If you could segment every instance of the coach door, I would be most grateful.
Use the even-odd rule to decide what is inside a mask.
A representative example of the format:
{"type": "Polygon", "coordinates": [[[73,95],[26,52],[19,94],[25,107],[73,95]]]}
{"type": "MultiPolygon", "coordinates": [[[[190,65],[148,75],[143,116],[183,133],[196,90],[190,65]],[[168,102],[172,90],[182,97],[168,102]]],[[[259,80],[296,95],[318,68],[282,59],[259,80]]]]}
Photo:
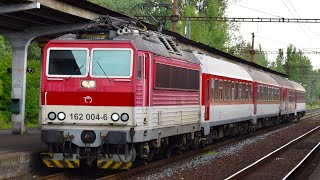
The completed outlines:
{"type": "Polygon", "coordinates": [[[205,88],[204,86],[205,94],[204,100],[205,112],[205,121],[208,121],[210,118],[210,93],[211,95],[210,91],[211,87],[210,79],[208,77],[205,81],[205,88]]]}
{"type": "Polygon", "coordinates": [[[252,96],[253,94],[252,98],[253,96],[254,113],[255,116],[257,112],[257,92],[258,94],[257,87],[257,83],[253,83],[253,89],[252,94],[253,92],[252,96]]]}

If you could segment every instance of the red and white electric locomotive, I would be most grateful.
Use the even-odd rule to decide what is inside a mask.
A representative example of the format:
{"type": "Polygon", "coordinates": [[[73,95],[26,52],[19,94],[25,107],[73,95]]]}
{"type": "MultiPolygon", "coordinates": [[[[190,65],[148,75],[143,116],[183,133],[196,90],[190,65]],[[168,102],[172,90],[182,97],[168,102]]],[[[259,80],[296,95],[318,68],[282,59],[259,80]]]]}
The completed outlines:
{"type": "Polygon", "coordinates": [[[191,138],[189,137],[168,138],[186,133],[190,135],[200,131],[199,125],[201,108],[200,99],[200,66],[199,62],[192,53],[181,51],[169,37],[151,32],[142,33],[133,32],[117,36],[110,40],[90,40],[63,38],[50,41],[44,49],[43,57],[44,61],[43,66],[41,93],[42,105],[42,140],[48,144],[49,149],[48,153],[43,153],[43,161],[48,167],[75,168],[81,165],[91,165],[96,164],[98,168],[128,169],[136,158],[146,161],[153,158],[156,154],[171,152],[170,146],[178,146],[191,138]]]}

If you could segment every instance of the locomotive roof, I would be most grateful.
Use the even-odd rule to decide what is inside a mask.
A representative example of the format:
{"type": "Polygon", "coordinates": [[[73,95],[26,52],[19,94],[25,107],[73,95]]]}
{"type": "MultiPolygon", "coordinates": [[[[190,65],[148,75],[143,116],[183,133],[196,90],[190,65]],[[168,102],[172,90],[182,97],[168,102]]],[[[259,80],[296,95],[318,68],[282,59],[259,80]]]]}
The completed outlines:
{"type": "Polygon", "coordinates": [[[157,55],[174,58],[186,61],[191,63],[200,64],[199,60],[191,53],[180,49],[180,47],[176,45],[172,38],[172,37],[165,36],[158,33],[152,32],[150,31],[145,34],[129,34],[119,35],[114,37],[113,40],[123,40],[132,41],[138,50],[142,50],[151,52],[157,55]]]}
{"type": "Polygon", "coordinates": [[[205,55],[194,52],[194,53],[198,58],[200,61],[202,65],[202,72],[204,73],[211,74],[228,77],[232,78],[241,79],[245,80],[252,81],[252,79],[250,75],[243,67],[233,63],[225,61],[220,59],[214,58],[210,56],[205,55]]]}
{"type": "Polygon", "coordinates": [[[269,75],[269,74],[262,71],[259,71],[252,68],[246,67],[244,67],[251,76],[253,80],[253,81],[266,84],[270,85],[279,86],[279,85],[276,80],[269,75]]]}

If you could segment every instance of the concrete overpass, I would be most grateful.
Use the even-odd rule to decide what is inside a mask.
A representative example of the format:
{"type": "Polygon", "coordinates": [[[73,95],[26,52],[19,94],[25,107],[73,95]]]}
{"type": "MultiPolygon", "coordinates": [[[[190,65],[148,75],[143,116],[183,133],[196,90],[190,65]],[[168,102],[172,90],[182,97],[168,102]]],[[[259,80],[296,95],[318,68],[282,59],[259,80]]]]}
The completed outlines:
{"type": "Polygon", "coordinates": [[[0,0],[0,34],[8,39],[12,45],[12,105],[13,109],[12,116],[12,133],[17,134],[23,134],[26,132],[25,121],[25,104],[26,82],[27,50],[29,43],[35,38],[48,35],[53,37],[57,34],[84,28],[91,20],[100,16],[100,14],[108,14],[112,16],[124,16],[118,13],[101,7],[84,0],[0,0]]]}

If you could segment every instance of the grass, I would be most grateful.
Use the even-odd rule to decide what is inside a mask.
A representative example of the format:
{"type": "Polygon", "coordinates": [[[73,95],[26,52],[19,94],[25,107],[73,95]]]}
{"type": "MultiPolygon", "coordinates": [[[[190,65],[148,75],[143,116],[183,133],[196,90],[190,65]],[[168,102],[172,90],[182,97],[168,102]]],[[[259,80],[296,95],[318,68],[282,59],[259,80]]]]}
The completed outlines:
{"type": "MultiPolygon", "coordinates": [[[[10,123],[1,123],[0,121],[0,129],[11,129],[12,128],[12,124],[10,123]]],[[[36,124],[26,122],[28,123],[26,124],[27,128],[35,128],[39,127],[39,124],[38,123],[36,124]]]]}
{"type": "MultiPolygon", "coordinates": [[[[306,109],[311,109],[311,104],[306,104],[306,109]]],[[[318,107],[318,104],[312,104],[312,108],[314,108],[318,107]]]]}

